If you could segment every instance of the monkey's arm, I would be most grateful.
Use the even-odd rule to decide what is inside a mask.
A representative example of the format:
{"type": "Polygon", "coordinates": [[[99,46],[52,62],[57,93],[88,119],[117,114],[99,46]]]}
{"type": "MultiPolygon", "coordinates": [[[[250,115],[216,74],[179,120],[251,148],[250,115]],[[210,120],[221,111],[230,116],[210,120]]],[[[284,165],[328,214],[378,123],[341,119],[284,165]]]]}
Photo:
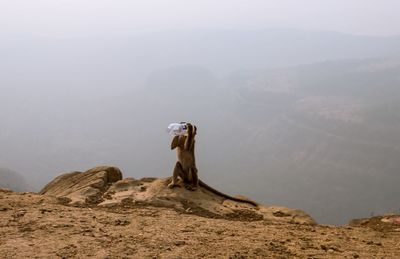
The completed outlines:
{"type": "Polygon", "coordinates": [[[193,158],[195,158],[194,154],[195,144],[196,140],[195,142],[195,137],[197,133],[197,128],[194,124],[193,126],[192,139],[189,149],[192,153],[193,151],[193,158]]]}
{"type": "Polygon", "coordinates": [[[225,198],[231,200],[235,201],[249,204],[254,206],[257,207],[259,206],[259,204],[255,202],[250,200],[233,197],[218,191],[204,183],[203,181],[199,180],[199,186],[200,186],[213,193],[217,195],[225,198]]]}
{"type": "Polygon", "coordinates": [[[189,123],[187,123],[188,129],[188,135],[184,144],[184,149],[186,150],[190,150],[191,147],[193,142],[194,137],[193,132],[193,126],[189,123]]]}
{"type": "Polygon", "coordinates": [[[175,149],[178,145],[179,143],[179,136],[175,136],[172,141],[171,144],[171,150],[175,149]]]}

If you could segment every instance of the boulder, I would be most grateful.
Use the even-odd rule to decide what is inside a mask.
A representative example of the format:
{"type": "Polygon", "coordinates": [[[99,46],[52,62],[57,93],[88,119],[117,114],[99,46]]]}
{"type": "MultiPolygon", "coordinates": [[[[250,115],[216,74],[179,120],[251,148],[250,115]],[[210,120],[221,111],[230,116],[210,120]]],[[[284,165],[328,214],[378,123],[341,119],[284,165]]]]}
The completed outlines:
{"type": "Polygon", "coordinates": [[[76,172],[78,171],[63,174],[57,177],[43,188],[39,193],[59,197],[71,205],[98,204],[102,199],[103,193],[107,190],[112,183],[122,179],[122,173],[117,167],[107,166],[100,166],[91,169],[85,172],[76,172]]]}

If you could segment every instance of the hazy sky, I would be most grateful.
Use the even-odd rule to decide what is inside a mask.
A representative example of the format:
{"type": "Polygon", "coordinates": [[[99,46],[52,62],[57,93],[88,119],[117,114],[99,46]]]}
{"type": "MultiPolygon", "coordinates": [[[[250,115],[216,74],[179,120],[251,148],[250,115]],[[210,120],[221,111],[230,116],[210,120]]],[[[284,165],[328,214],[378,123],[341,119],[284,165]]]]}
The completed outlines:
{"type": "Polygon", "coordinates": [[[357,34],[380,35],[400,35],[400,1],[396,0],[252,0],[34,0],[0,0],[0,33],[27,33],[58,36],[72,36],[82,34],[114,31],[119,32],[136,32],[171,29],[209,28],[220,29],[259,29],[275,27],[284,27],[311,30],[329,30],[357,34]]]}

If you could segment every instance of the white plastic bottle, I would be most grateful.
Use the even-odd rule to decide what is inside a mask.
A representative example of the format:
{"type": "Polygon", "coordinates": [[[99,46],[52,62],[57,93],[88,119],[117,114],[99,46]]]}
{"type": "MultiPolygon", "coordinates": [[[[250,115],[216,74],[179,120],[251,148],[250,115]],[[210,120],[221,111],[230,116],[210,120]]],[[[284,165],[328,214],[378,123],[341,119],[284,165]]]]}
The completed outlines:
{"type": "Polygon", "coordinates": [[[187,124],[184,122],[180,122],[182,123],[171,123],[167,128],[167,133],[177,136],[186,134],[188,129],[187,124]]]}

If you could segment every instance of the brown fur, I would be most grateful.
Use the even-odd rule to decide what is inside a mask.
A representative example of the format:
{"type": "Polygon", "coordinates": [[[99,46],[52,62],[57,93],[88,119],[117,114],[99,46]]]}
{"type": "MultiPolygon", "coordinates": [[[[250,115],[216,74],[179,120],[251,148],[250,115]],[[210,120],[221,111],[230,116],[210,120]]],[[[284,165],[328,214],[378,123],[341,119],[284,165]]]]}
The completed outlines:
{"type": "Polygon", "coordinates": [[[184,184],[186,189],[191,190],[196,190],[198,186],[198,176],[194,152],[195,148],[195,136],[197,132],[197,128],[189,123],[188,124],[188,134],[180,136],[175,136],[171,144],[171,150],[177,148],[177,154],[178,160],[174,168],[172,181],[169,185],[170,189],[178,186],[178,178],[181,178],[184,184]]]}

